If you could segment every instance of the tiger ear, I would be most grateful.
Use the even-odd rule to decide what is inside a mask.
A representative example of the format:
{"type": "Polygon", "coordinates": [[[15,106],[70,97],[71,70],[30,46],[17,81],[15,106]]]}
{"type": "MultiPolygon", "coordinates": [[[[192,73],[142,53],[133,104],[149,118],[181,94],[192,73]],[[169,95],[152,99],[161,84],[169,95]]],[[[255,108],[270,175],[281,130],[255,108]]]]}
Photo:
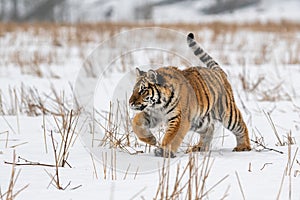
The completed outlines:
{"type": "Polygon", "coordinates": [[[165,81],[162,75],[151,69],[147,72],[147,77],[150,82],[160,85],[162,85],[166,82],[165,81]]]}
{"type": "Polygon", "coordinates": [[[136,77],[138,78],[146,73],[146,72],[143,71],[138,68],[136,68],[136,77]]]}
{"type": "Polygon", "coordinates": [[[157,81],[157,72],[151,69],[147,72],[147,77],[149,80],[150,81],[154,83],[158,82],[157,81]]]}

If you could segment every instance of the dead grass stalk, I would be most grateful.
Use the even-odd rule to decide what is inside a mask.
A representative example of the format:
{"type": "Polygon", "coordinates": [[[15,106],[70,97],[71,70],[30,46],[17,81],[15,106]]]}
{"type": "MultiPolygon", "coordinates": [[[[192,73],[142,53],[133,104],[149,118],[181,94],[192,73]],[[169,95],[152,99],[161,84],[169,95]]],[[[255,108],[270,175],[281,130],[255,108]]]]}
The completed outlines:
{"type": "Polygon", "coordinates": [[[7,200],[13,200],[23,191],[29,186],[29,184],[25,185],[25,186],[18,190],[15,190],[15,186],[19,176],[21,172],[21,169],[19,169],[16,173],[16,164],[15,166],[16,160],[16,154],[14,150],[13,153],[13,157],[11,173],[9,184],[8,188],[6,192],[2,193],[0,189],[0,198],[3,199],[5,198],[7,200]]]}

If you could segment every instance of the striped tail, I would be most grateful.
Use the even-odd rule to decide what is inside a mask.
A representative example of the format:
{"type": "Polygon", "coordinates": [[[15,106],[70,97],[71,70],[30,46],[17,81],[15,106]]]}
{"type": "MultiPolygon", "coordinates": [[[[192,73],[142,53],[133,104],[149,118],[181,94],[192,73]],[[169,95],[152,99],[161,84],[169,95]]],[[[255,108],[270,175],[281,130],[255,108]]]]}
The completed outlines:
{"type": "Polygon", "coordinates": [[[204,63],[208,68],[212,69],[219,68],[219,66],[217,62],[201,48],[199,44],[198,45],[194,38],[194,34],[193,33],[189,33],[187,37],[187,42],[189,46],[193,51],[195,56],[197,56],[203,64],[204,63]]]}

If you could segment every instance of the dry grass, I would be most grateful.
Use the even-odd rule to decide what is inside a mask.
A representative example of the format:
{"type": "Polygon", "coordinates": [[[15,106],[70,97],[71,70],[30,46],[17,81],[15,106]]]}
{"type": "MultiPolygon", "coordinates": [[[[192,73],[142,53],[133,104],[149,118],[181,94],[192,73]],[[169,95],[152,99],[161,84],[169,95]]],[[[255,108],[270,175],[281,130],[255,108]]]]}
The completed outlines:
{"type": "MultiPolygon", "coordinates": [[[[80,132],[82,131],[80,127],[78,127],[78,123],[80,114],[80,110],[74,111],[73,110],[67,111],[63,110],[59,110],[61,113],[58,115],[52,115],[56,126],[55,130],[56,135],[52,129],[50,131],[51,145],[54,157],[54,164],[49,164],[32,161],[23,158],[19,156],[16,164],[15,157],[15,153],[14,156],[13,162],[4,161],[4,163],[12,165],[14,170],[14,166],[39,166],[55,168],[55,172],[53,176],[49,171],[45,170],[51,179],[48,187],[53,184],[58,190],[64,190],[70,187],[71,181],[63,187],[60,178],[60,172],[59,168],[67,166],[71,168],[71,165],[67,162],[71,147],[73,146],[80,132]]],[[[2,195],[11,194],[8,199],[13,199],[20,191],[15,194],[12,193],[11,189],[6,193],[2,195]],[[12,194],[13,194],[13,198],[12,198],[12,194]]],[[[73,190],[76,189],[82,185],[80,185],[69,189],[73,190]]],[[[44,133],[45,146],[47,142],[46,139],[46,133],[44,133]]],[[[8,140],[8,130],[7,132],[6,147],[8,140]]],[[[17,146],[13,146],[9,148],[14,148],[17,146]]],[[[45,126],[44,121],[42,126],[45,126]]],[[[16,181],[17,177],[16,179],[12,181],[16,181]]]]}
{"type": "MultiPolygon", "coordinates": [[[[113,34],[125,28],[126,29],[147,27],[151,27],[155,26],[159,27],[175,29],[183,29],[198,30],[210,28],[216,32],[223,32],[231,31],[233,32],[242,29],[254,31],[265,32],[296,32],[300,30],[300,23],[295,22],[283,20],[279,22],[270,22],[264,23],[258,22],[240,23],[214,22],[205,23],[199,24],[187,24],[183,23],[171,24],[164,24],[142,23],[128,23],[124,22],[120,23],[103,22],[99,23],[89,23],[67,24],[41,23],[35,22],[37,23],[0,23],[0,30],[1,36],[8,32],[13,33],[19,31],[31,32],[32,34],[36,35],[45,33],[45,29],[46,30],[50,31],[52,35],[57,35],[59,38],[59,31],[57,31],[56,27],[70,28],[75,28],[71,31],[77,36],[76,41],[88,41],[88,35],[79,33],[88,33],[95,32],[102,33],[108,30],[113,34]],[[82,40],[78,40],[78,38],[82,38],[82,40]],[[36,27],[33,30],[32,27],[36,27]]],[[[74,38],[69,36],[70,40],[73,38],[74,38]]]]}
{"type": "Polygon", "coordinates": [[[296,144],[296,140],[295,139],[292,135],[291,129],[287,134],[282,136],[282,138],[281,138],[277,129],[271,117],[271,114],[267,112],[263,111],[263,112],[269,123],[272,129],[275,136],[276,136],[278,143],[277,141],[276,146],[287,146],[296,144]]]}
{"type": "Polygon", "coordinates": [[[96,112],[96,116],[94,120],[96,126],[95,128],[100,130],[105,135],[101,138],[97,138],[93,137],[92,144],[103,147],[106,147],[112,149],[118,149],[124,152],[128,153],[132,155],[139,153],[144,153],[140,148],[140,144],[135,136],[132,132],[131,125],[131,119],[129,113],[128,106],[124,103],[118,102],[115,104],[110,104],[109,112],[105,113],[106,112],[100,112],[94,111],[96,112]]]}
{"type": "Polygon", "coordinates": [[[245,196],[241,182],[241,180],[240,179],[237,171],[235,171],[235,175],[236,175],[239,187],[240,190],[243,198],[243,200],[247,199],[245,197],[245,196]]]}
{"type": "MultiPolygon", "coordinates": [[[[58,66],[65,65],[68,60],[73,59],[77,59],[84,60],[89,52],[102,42],[122,31],[136,28],[151,27],[159,27],[177,30],[183,33],[192,32],[199,33],[198,41],[205,44],[207,42],[211,43],[206,48],[216,50],[219,55],[214,57],[221,59],[222,63],[230,65],[234,64],[245,65],[245,52],[249,54],[248,60],[254,64],[274,63],[274,59],[277,59],[277,64],[300,64],[300,42],[298,42],[296,34],[300,31],[300,24],[286,21],[282,21],[277,23],[261,23],[257,22],[240,24],[236,23],[215,22],[200,24],[153,24],[149,23],[143,24],[117,23],[56,24],[44,23],[17,24],[15,23],[0,23],[0,36],[9,36],[1,38],[4,46],[0,50],[1,61],[0,66],[15,66],[19,68],[21,73],[41,77],[59,78],[62,76],[53,73],[53,66],[58,66]],[[252,32],[257,35],[263,35],[255,41],[260,45],[255,45],[255,49],[253,49],[253,44],[247,42],[247,38],[239,37],[245,32],[252,32]],[[274,49],[277,50],[284,42],[285,48],[284,57],[274,57],[274,49]],[[230,55],[232,51],[239,53],[235,59],[230,59],[230,55]],[[212,35],[203,35],[204,31],[209,31],[212,35]],[[77,53],[69,50],[76,47],[77,53]],[[27,46],[33,47],[29,51],[27,46]],[[226,52],[229,48],[230,52],[226,52]]],[[[167,43],[174,42],[172,35],[161,32],[156,37],[158,41],[167,43]]],[[[283,53],[278,54],[283,56],[283,53]]]]}
{"type": "Polygon", "coordinates": [[[271,88],[266,89],[258,91],[257,94],[259,97],[260,98],[259,101],[267,101],[271,102],[282,101],[290,101],[292,100],[291,96],[288,91],[284,90],[282,86],[283,86],[282,82],[278,84],[271,88]]]}
{"type": "Polygon", "coordinates": [[[281,146],[285,145],[284,144],[282,140],[280,138],[279,134],[273,121],[270,115],[270,113],[263,111],[265,116],[267,119],[273,131],[273,132],[277,139],[278,143],[275,145],[281,146]]]}
{"type": "Polygon", "coordinates": [[[240,82],[241,87],[244,92],[246,98],[249,99],[250,96],[254,97],[257,101],[273,102],[284,101],[292,101],[295,95],[296,94],[291,94],[291,91],[286,89],[286,84],[284,83],[284,79],[272,82],[273,81],[267,80],[271,78],[270,77],[262,75],[251,77],[249,72],[244,66],[242,73],[239,73],[238,77],[240,82]]]}
{"type": "MultiPolygon", "coordinates": [[[[245,67],[244,66],[243,71],[240,75],[239,73],[239,79],[241,83],[243,91],[245,91],[246,96],[249,93],[256,93],[260,91],[258,88],[259,84],[260,86],[262,82],[263,82],[265,78],[262,76],[257,77],[255,80],[251,79],[248,72],[247,74],[247,71],[245,67]]],[[[247,97],[248,99],[248,96],[247,97]]]]}
{"type": "MultiPolygon", "coordinates": [[[[264,138],[260,133],[257,129],[257,131],[259,134],[259,136],[257,136],[257,135],[254,131],[253,129],[254,139],[251,139],[251,143],[252,141],[254,145],[253,148],[255,150],[258,152],[260,152],[264,150],[276,152],[281,154],[285,154],[283,152],[273,148],[267,147],[267,145],[265,143],[264,138]]],[[[250,170],[250,167],[249,168],[250,170]]]]}
{"type": "MultiPolygon", "coordinates": [[[[189,154],[189,159],[186,165],[182,166],[178,163],[175,173],[170,169],[170,158],[164,159],[163,165],[159,173],[159,180],[157,190],[154,199],[168,200],[183,199],[187,199],[191,200],[196,199],[204,199],[208,198],[209,194],[213,190],[226,179],[227,179],[229,175],[226,175],[216,183],[208,188],[207,181],[209,177],[213,163],[210,154],[208,154],[201,158],[201,163],[198,154],[189,154]],[[180,170],[183,169],[183,171],[180,170]]],[[[227,190],[224,196],[227,196],[227,190]]]]}
{"type": "Polygon", "coordinates": [[[11,172],[10,179],[8,188],[6,192],[2,193],[1,188],[0,189],[0,199],[10,200],[14,200],[19,194],[29,186],[29,184],[25,186],[20,189],[16,190],[16,183],[21,172],[21,170],[16,171],[16,155],[14,150],[13,155],[12,167],[11,172]]]}
{"type": "MultiPolygon", "coordinates": [[[[80,129],[78,126],[79,117],[81,112],[72,110],[68,112],[61,111],[60,116],[53,116],[59,136],[58,135],[58,139],[55,139],[52,129],[50,135],[51,139],[52,147],[55,163],[55,172],[53,176],[49,171],[45,170],[51,179],[48,187],[53,184],[58,190],[65,190],[71,185],[70,181],[66,186],[62,186],[60,179],[60,175],[59,168],[67,166],[71,168],[71,165],[67,162],[70,153],[70,149],[74,144],[76,140],[79,135],[80,129]]],[[[74,187],[77,188],[78,186],[74,187]]],[[[75,188],[70,188],[73,189],[75,188]]]]}
{"type": "MultiPolygon", "coordinates": [[[[295,170],[294,173],[294,177],[298,177],[296,176],[300,175],[300,168],[299,170],[295,170]]],[[[297,160],[296,159],[297,166],[300,167],[300,162],[297,160]]]]}
{"type": "Polygon", "coordinates": [[[28,116],[52,115],[57,116],[61,116],[63,112],[67,112],[71,110],[73,102],[71,98],[64,98],[64,91],[60,92],[56,90],[52,84],[49,94],[39,90],[33,86],[26,86],[22,83],[20,87],[9,87],[5,94],[0,93],[0,100],[1,98],[0,105],[1,111],[3,115],[11,115],[24,114],[28,116]]]}
{"type": "Polygon", "coordinates": [[[79,134],[76,134],[79,128],[77,127],[80,114],[75,112],[72,109],[70,112],[66,113],[62,113],[60,117],[59,118],[54,116],[54,120],[58,130],[59,136],[60,134],[60,139],[58,142],[58,149],[56,146],[57,152],[57,164],[59,167],[63,167],[67,165],[71,167],[69,163],[68,164],[67,159],[69,155],[69,150],[76,140],[79,134]]]}
{"type": "Polygon", "coordinates": [[[294,155],[292,155],[292,151],[291,144],[288,144],[288,150],[287,159],[287,163],[283,173],[279,189],[276,200],[277,199],[281,199],[281,194],[283,187],[284,182],[286,177],[288,177],[288,199],[292,199],[292,190],[293,192],[292,186],[293,188],[292,180],[293,174],[295,175],[297,172],[297,170],[294,170],[294,165],[296,161],[297,163],[296,159],[298,152],[299,148],[296,149],[294,153],[294,155]],[[293,171],[294,173],[292,173],[293,171]]]}
{"type": "MultiPolygon", "coordinates": [[[[112,148],[111,150],[110,148],[110,153],[106,152],[102,152],[101,161],[102,166],[100,168],[103,175],[103,180],[127,180],[129,177],[129,171],[131,166],[130,162],[128,165],[126,171],[122,175],[119,173],[117,173],[118,169],[118,164],[117,166],[118,160],[117,153],[118,149],[112,148]]],[[[92,155],[91,156],[94,170],[93,173],[95,176],[97,180],[98,178],[98,170],[97,172],[98,167],[96,167],[96,164],[92,155]]],[[[134,181],[135,180],[138,174],[139,170],[138,166],[134,174],[131,174],[131,179],[132,177],[134,181]]]]}

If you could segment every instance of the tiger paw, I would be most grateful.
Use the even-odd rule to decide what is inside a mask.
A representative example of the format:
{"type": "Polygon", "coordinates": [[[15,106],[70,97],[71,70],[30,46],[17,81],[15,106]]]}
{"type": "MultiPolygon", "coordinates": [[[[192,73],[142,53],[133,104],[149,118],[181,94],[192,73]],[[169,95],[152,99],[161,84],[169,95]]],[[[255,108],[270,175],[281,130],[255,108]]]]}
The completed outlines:
{"type": "Polygon", "coordinates": [[[205,152],[210,150],[210,147],[206,145],[196,145],[194,146],[193,146],[187,149],[186,153],[197,152],[205,152]]]}
{"type": "Polygon", "coordinates": [[[152,135],[152,136],[145,138],[139,138],[140,140],[148,144],[152,145],[156,145],[156,141],[157,142],[155,137],[152,135]]]}
{"type": "Polygon", "coordinates": [[[194,145],[196,146],[193,146],[187,149],[186,152],[186,153],[199,152],[204,152],[209,150],[208,146],[207,148],[206,148],[202,146],[194,145]]]}
{"type": "Polygon", "coordinates": [[[235,152],[247,151],[251,151],[251,146],[250,145],[242,144],[237,146],[232,150],[235,152]]]}
{"type": "Polygon", "coordinates": [[[167,157],[174,158],[177,156],[171,151],[167,150],[160,147],[159,147],[155,149],[154,152],[155,156],[160,157],[162,157],[169,158],[167,157]]]}

